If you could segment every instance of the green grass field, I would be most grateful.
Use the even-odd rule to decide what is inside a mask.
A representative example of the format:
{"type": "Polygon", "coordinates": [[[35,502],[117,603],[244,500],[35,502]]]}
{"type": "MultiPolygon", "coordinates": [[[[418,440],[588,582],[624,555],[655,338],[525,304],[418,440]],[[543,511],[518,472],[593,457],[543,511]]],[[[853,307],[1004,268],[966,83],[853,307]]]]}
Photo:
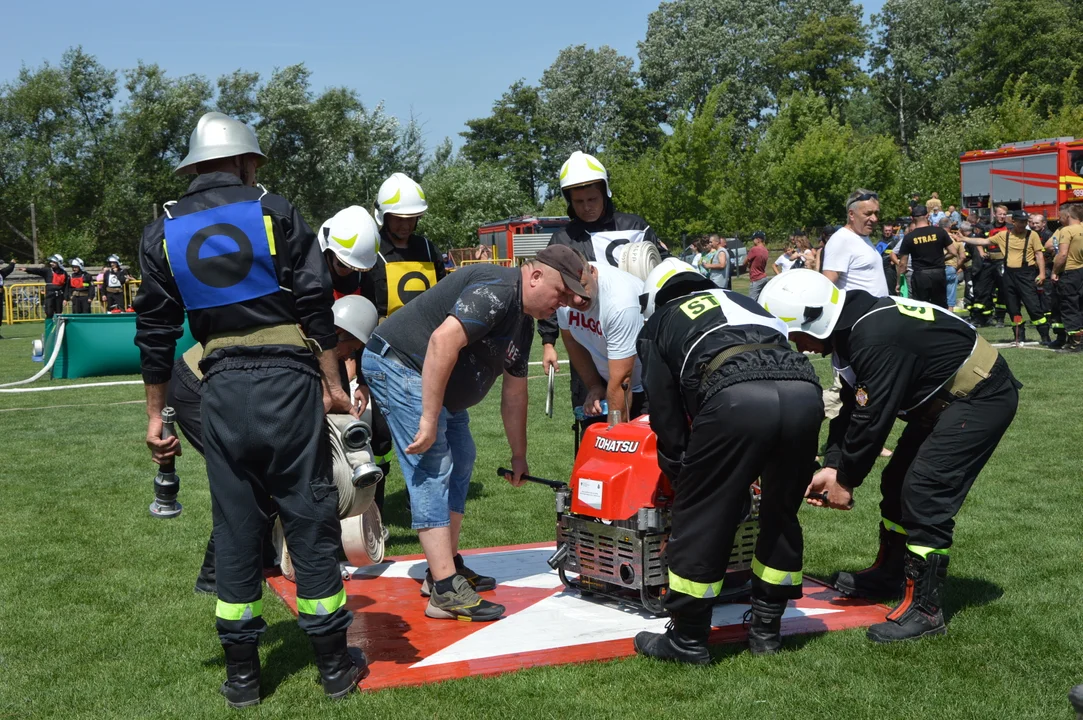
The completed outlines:
{"type": "MultiPolygon", "coordinates": [[[[1083,358],[1015,348],[1004,353],[1024,387],[1019,415],[971,494],[959,518],[946,599],[949,636],[893,647],[873,646],[859,629],[790,639],[782,655],[756,659],[737,647],[718,647],[710,668],[675,667],[638,658],[537,670],[357,696],[335,705],[322,697],[307,642],[284,605],[267,589],[264,610],[269,626],[262,645],[264,705],[248,714],[264,717],[691,718],[1070,718],[1066,691],[1083,677],[1083,575],[1080,568],[1079,438],[1083,435],[1074,380],[1083,370],[1083,358]]],[[[159,521],[148,516],[154,471],[143,442],[145,419],[140,386],[0,395],[0,514],[5,560],[0,576],[0,717],[235,717],[216,691],[225,673],[213,626],[214,599],[191,592],[211,523],[204,462],[192,451],[179,460],[184,512],[179,520],[159,521]]],[[[495,468],[508,460],[495,393],[471,414],[479,452],[463,544],[473,547],[554,539],[553,493],[535,484],[517,490],[494,478],[495,468]]],[[[824,578],[839,568],[862,568],[875,554],[878,484],[876,475],[858,491],[856,508],[849,513],[803,508],[807,575],[824,578]]],[[[549,421],[542,413],[544,381],[531,381],[530,462],[533,473],[565,480],[573,462],[566,371],[559,380],[557,417],[549,421]]],[[[40,335],[41,324],[2,328],[0,382],[23,379],[42,367],[30,361],[30,339],[40,335]]],[[[388,490],[389,555],[420,551],[406,523],[404,486],[394,470],[388,490]]]]}

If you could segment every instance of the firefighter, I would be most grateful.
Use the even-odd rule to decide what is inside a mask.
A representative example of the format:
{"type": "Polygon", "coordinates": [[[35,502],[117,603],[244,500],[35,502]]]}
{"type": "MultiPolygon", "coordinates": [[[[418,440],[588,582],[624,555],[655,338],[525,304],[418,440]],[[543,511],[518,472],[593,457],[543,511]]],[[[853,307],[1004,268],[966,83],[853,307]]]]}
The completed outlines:
{"type": "Polygon", "coordinates": [[[1043,347],[1051,343],[1049,328],[1048,309],[1039,290],[1045,282],[1046,274],[1043,246],[1039,234],[1027,228],[1029,217],[1025,211],[1016,211],[1012,213],[1013,228],[991,235],[988,242],[1006,248],[1005,271],[1005,302],[1007,313],[1015,331],[1014,336],[1004,342],[1022,343],[1026,341],[1020,305],[1025,305],[1032,324],[1037,328],[1043,347]]]}
{"type": "MultiPolygon", "coordinates": [[[[974,286],[974,300],[971,317],[976,327],[989,326],[995,317],[997,327],[1004,327],[1003,321],[1006,311],[1006,302],[1007,293],[1005,276],[1005,257],[1003,248],[1000,244],[993,242],[984,247],[979,253],[981,261],[975,273],[974,286]]],[[[1008,229],[1008,208],[1003,205],[997,205],[994,209],[994,224],[985,235],[990,238],[999,233],[1008,229]]]]}
{"type": "MultiPolygon", "coordinates": [[[[751,623],[747,637],[753,654],[776,653],[781,647],[780,622],[788,601],[801,597],[803,542],[798,516],[802,497],[812,477],[824,408],[817,375],[809,360],[789,347],[786,324],[742,294],[717,289],[685,262],[668,258],[655,268],[645,283],[643,301],[646,323],[637,343],[651,408],[650,424],[657,437],[657,457],[674,490],[671,533],[667,546],[669,586],[664,603],[673,620],[665,634],[640,632],[633,641],[638,654],[699,665],[711,662],[707,647],[714,599],[721,589],[738,525],[743,521],[750,484],[761,479],[760,530],[753,563],[751,623]]],[[[801,268],[783,273],[766,287],[794,273],[821,275],[801,268]]]]}
{"type": "MultiPolygon", "coordinates": [[[[176,421],[188,442],[199,454],[204,455],[202,414],[200,407],[202,399],[201,381],[203,377],[199,365],[203,352],[202,345],[196,344],[182,355],[181,361],[174,363],[167,402],[176,411],[176,421]]],[[[348,295],[336,301],[333,307],[338,342],[335,352],[339,360],[340,377],[344,391],[349,387],[345,361],[364,346],[376,326],[378,318],[374,305],[368,299],[355,295],[348,295]]],[[[196,593],[216,594],[214,536],[212,532],[206,548],[204,559],[194,587],[196,593]]],[[[275,550],[271,541],[270,528],[274,523],[275,512],[269,518],[263,545],[263,564],[266,569],[275,567],[275,550]]]]}
{"type": "Polygon", "coordinates": [[[874,297],[860,290],[840,291],[815,273],[782,276],[765,289],[760,302],[788,322],[790,337],[802,352],[832,353],[845,381],[842,412],[831,422],[824,468],[815,474],[807,492],[809,504],[847,510],[852,505],[854,489],[867,477],[897,416],[908,422],[881,477],[880,552],[874,565],[859,572],[839,572],[832,581],[841,592],[854,597],[897,597],[905,592],[904,601],[881,622],[869,628],[868,639],[882,643],[947,633],[940,603],[956,516],[971,487],[1015,416],[1020,386],[1002,357],[966,322],[947,309],[922,301],[874,297]]]}
{"type": "Polygon", "coordinates": [[[1067,353],[1076,353],[1083,352],[1083,203],[1076,203],[1061,207],[1061,225],[1056,234],[1058,249],[1054,262],[1053,273],[1056,291],[1060,300],[1061,316],[1068,335],[1068,341],[1060,351],[1067,353]]]}
{"type": "MultiPolygon", "coordinates": [[[[13,258],[6,267],[0,266],[0,325],[2,325],[6,317],[5,310],[5,296],[4,285],[6,278],[15,270],[15,261],[13,258]]],[[[4,339],[1,334],[0,339],[4,339]]]]}
{"type": "Polygon", "coordinates": [[[897,266],[898,260],[894,251],[897,243],[896,234],[898,227],[894,222],[888,220],[882,223],[882,238],[875,246],[877,251],[881,255],[885,277],[889,293],[899,295],[897,266]]]}
{"type": "Polygon", "coordinates": [[[63,305],[67,292],[69,277],[63,266],[64,259],[60,254],[53,254],[48,259],[48,266],[41,268],[20,267],[20,271],[40,277],[46,282],[45,289],[44,310],[46,319],[51,318],[56,314],[63,313],[63,305]]]}
{"type": "Polygon", "coordinates": [[[146,441],[156,463],[181,452],[178,439],[161,440],[161,414],[172,370],[176,339],[181,335],[186,313],[192,335],[204,348],[201,361],[203,441],[212,501],[216,552],[217,630],[225,652],[227,678],[220,690],[233,708],[260,703],[258,639],[266,628],[261,611],[262,570],[261,549],[272,498],[279,512],[296,566],[299,626],[310,636],[325,693],[335,699],[353,691],[364,673],[365,659],[348,651],[345,632],[352,621],[335,553],[340,545],[336,489],[333,483],[324,414],[350,412],[350,400],[339,384],[330,281],[314,235],[294,207],[256,184],[256,169],[266,160],[251,128],[221,113],[206,113],[192,133],[187,156],[176,169],[178,175],[199,173],[180,200],[164,204],[165,215],[146,227],[139,245],[143,284],[137,298],[136,345],[140,347],[149,421],[146,441]]]}
{"type": "MultiPolygon", "coordinates": [[[[548,246],[564,245],[580,252],[590,261],[605,262],[613,266],[620,264],[618,255],[624,245],[634,242],[650,242],[657,247],[662,258],[668,257],[668,251],[642,217],[633,214],[617,212],[614,205],[606,168],[593,156],[576,150],[562,166],[559,176],[560,190],[567,204],[569,224],[553,233],[548,246]]],[[[543,370],[547,373],[550,367],[560,370],[555,344],[560,330],[555,317],[538,322],[538,329],[543,345],[543,370]]],[[[573,408],[582,406],[589,390],[572,367],[571,377],[571,399],[573,408]]]]}
{"type": "Polygon", "coordinates": [[[129,277],[127,273],[121,266],[119,257],[114,254],[107,257],[107,265],[103,273],[102,285],[103,301],[106,312],[124,312],[127,308],[124,295],[125,286],[129,283],[129,277]]]}
{"type": "MultiPolygon", "coordinates": [[[[918,205],[914,209],[912,229],[905,235],[898,252],[900,259],[899,270],[901,274],[905,274],[910,257],[913,256],[913,267],[911,297],[947,308],[947,278],[944,268],[944,261],[946,253],[958,262],[958,255],[952,239],[945,229],[930,225],[927,208],[923,205],[918,205]]],[[[896,296],[900,288],[896,287],[896,296]]]]}
{"type": "Polygon", "coordinates": [[[446,273],[441,252],[430,240],[415,233],[419,219],[427,210],[427,201],[422,187],[403,173],[394,173],[379,188],[374,216],[380,231],[379,257],[372,271],[377,307],[381,317],[389,317],[399,309],[444,278],[446,273]]]}
{"type": "MultiPolygon", "coordinates": [[[[1059,239],[1057,233],[1049,229],[1045,215],[1040,213],[1030,215],[1030,226],[1042,239],[1046,266],[1051,284],[1047,283],[1041,290],[1043,298],[1049,309],[1048,317],[1051,330],[1055,337],[1048,347],[1054,350],[1062,349],[1068,341],[1062,313],[1061,295],[1058,291],[1059,277],[1054,271],[1056,257],[1059,250],[1059,239]]],[[[1059,227],[1065,227],[1069,221],[1069,205],[1062,205],[1059,212],[1059,227]]]]}
{"type": "Polygon", "coordinates": [[[588,262],[583,257],[582,262],[589,266],[589,274],[585,279],[588,300],[579,306],[562,308],[556,312],[562,339],[572,366],[588,389],[581,408],[586,419],[579,423],[579,439],[589,425],[608,419],[610,425],[642,415],[646,410],[646,397],[643,391],[640,362],[637,357],[636,339],[644,323],[638,300],[643,288],[643,280],[606,263],[588,262]],[[608,413],[602,413],[602,401],[606,402],[608,413]]]}
{"type": "Polygon", "coordinates": [[[71,261],[72,271],[69,275],[69,284],[68,299],[72,302],[72,314],[87,314],[91,312],[90,298],[93,286],[93,277],[85,271],[84,264],[81,258],[76,258],[71,261]]]}
{"type": "MultiPolygon", "coordinates": [[[[364,297],[374,304],[378,304],[378,296],[371,270],[379,263],[380,231],[371,214],[360,206],[350,206],[338,212],[322,226],[316,234],[329,271],[335,300],[352,295],[364,297]]],[[[372,437],[371,444],[376,463],[385,475],[378,485],[374,501],[382,513],[384,508],[385,491],[393,450],[391,434],[383,415],[374,407],[372,414],[372,437]]],[[[358,380],[354,398],[358,412],[363,412],[370,401],[370,394],[361,369],[361,349],[347,359],[349,380],[358,380]]],[[[383,529],[386,541],[388,530],[386,525],[383,529]]]]}

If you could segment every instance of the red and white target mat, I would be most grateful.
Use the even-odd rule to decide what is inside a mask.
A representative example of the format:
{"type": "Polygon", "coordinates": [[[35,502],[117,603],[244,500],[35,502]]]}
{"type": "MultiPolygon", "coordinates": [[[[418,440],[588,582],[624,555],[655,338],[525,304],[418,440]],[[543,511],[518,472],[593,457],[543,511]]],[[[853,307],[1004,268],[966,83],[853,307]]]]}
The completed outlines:
{"type": "MultiPolygon", "coordinates": [[[[350,644],[363,648],[369,660],[371,672],[361,689],[373,690],[475,676],[494,675],[526,668],[620,658],[634,654],[632,639],[641,630],[663,632],[667,621],[612,601],[581,598],[577,593],[565,590],[545,561],[554,550],[550,543],[462,551],[474,571],[497,578],[498,587],[483,596],[508,608],[503,619],[485,624],[428,619],[423,613],[427,600],[418,593],[427,566],[422,555],[392,558],[383,564],[357,569],[344,585],[355,620],[349,632],[350,644]]],[[[814,580],[805,579],[803,599],[790,604],[782,623],[784,635],[824,632],[866,626],[884,620],[888,607],[842,597],[834,590],[814,580]]],[[[742,619],[748,604],[721,604],[714,609],[711,643],[744,642],[742,619]]],[[[296,613],[295,585],[280,576],[267,579],[270,585],[296,613]]]]}

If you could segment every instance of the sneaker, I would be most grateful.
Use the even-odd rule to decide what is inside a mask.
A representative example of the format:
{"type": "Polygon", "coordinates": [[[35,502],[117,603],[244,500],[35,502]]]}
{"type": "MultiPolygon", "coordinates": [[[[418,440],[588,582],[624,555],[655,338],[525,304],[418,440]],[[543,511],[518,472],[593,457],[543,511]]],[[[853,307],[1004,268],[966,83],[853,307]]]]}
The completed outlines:
{"type": "Polygon", "coordinates": [[[445,593],[436,592],[434,583],[425,612],[426,617],[437,619],[452,619],[469,622],[497,621],[505,611],[505,607],[482,599],[473,589],[463,576],[456,574],[452,579],[452,590],[445,593]]]}
{"type": "MultiPolygon", "coordinates": [[[[464,577],[475,592],[485,592],[494,590],[496,586],[495,578],[488,576],[482,576],[465,566],[461,556],[457,554],[454,559],[456,568],[456,573],[464,577]]],[[[426,570],[425,578],[422,584],[420,592],[423,597],[429,597],[434,583],[431,571],[426,570]]]]}

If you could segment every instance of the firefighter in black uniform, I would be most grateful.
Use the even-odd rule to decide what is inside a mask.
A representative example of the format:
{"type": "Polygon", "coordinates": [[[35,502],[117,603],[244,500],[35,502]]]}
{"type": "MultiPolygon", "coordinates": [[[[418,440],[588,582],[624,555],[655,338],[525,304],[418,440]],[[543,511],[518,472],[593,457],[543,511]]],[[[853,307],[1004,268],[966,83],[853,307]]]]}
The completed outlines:
{"type": "Polygon", "coordinates": [[[785,319],[799,351],[835,354],[835,366],[843,369],[842,411],[831,423],[824,466],[809,486],[809,504],[845,509],[852,505],[852,491],[866,479],[898,416],[908,422],[881,477],[880,551],[875,565],[862,571],[837,573],[836,588],[853,597],[890,597],[905,593],[904,601],[881,623],[869,627],[868,638],[882,643],[947,633],[941,606],[941,590],[947,570],[955,518],[969,490],[1016,414],[1019,385],[1003,358],[970,325],[950,311],[928,303],[891,297],[878,299],[861,290],[839,291],[818,275],[786,273],[765,288],[760,302],[785,319]],[[814,329],[827,317],[827,328],[814,329]]]}
{"type": "Polygon", "coordinates": [[[125,302],[124,291],[130,280],[128,273],[120,266],[120,258],[116,255],[110,255],[107,259],[107,265],[103,273],[102,289],[102,300],[106,312],[123,312],[128,308],[125,302]]]}
{"type": "MultiPolygon", "coordinates": [[[[1004,250],[1000,244],[993,242],[988,244],[979,252],[980,262],[975,272],[974,285],[974,302],[972,306],[971,317],[977,327],[984,327],[989,325],[995,317],[997,327],[1003,327],[1003,321],[1006,311],[1006,298],[1007,294],[1005,277],[1004,250]]],[[[995,206],[994,225],[986,231],[986,238],[1008,229],[1008,211],[1005,205],[995,206]]]]}
{"type": "MultiPolygon", "coordinates": [[[[0,267],[0,325],[2,325],[6,317],[5,312],[5,297],[4,284],[7,277],[15,270],[15,261],[13,258],[6,267],[0,267]]],[[[3,335],[0,335],[1,340],[3,335]]]]}
{"type": "Polygon", "coordinates": [[[71,302],[72,314],[87,314],[91,312],[91,295],[93,288],[93,277],[85,271],[82,259],[76,258],[71,261],[72,271],[69,275],[69,285],[68,298],[71,302]]]}
{"type": "Polygon", "coordinates": [[[379,257],[371,272],[376,294],[376,305],[381,317],[388,317],[407,303],[434,285],[447,274],[441,251],[428,239],[415,233],[419,218],[427,211],[427,202],[422,187],[403,173],[395,173],[382,184],[378,192],[374,216],[380,231],[379,257]]]}
{"type": "MultiPolygon", "coordinates": [[[[562,166],[559,178],[561,192],[568,204],[569,224],[552,234],[549,245],[566,245],[580,252],[590,261],[606,262],[617,267],[616,251],[624,244],[636,241],[650,242],[657,247],[662,258],[668,257],[668,251],[642,217],[633,214],[617,212],[613,202],[606,169],[594,156],[576,150],[562,166]]],[[[538,331],[543,343],[543,369],[547,374],[551,366],[560,369],[555,344],[560,333],[557,320],[555,316],[538,322],[538,331]]],[[[571,396],[573,408],[582,406],[589,390],[581,380],[573,367],[571,371],[571,396]]],[[[578,432],[577,426],[573,426],[573,431],[578,432]]]]}
{"type": "MultiPolygon", "coordinates": [[[[952,238],[945,229],[929,225],[927,207],[919,204],[913,210],[913,222],[910,230],[904,237],[898,251],[900,259],[899,271],[905,275],[910,256],[914,261],[910,296],[915,299],[934,303],[944,308],[948,308],[947,293],[947,282],[944,266],[945,255],[949,254],[958,261],[952,238]]],[[[897,287],[894,295],[899,295],[897,287]]]]}
{"type": "Polygon", "coordinates": [[[260,702],[258,640],[263,631],[261,547],[272,497],[283,521],[286,538],[296,562],[299,624],[311,638],[325,693],[337,699],[354,690],[364,671],[364,658],[349,653],[345,635],[351,620],[336,556],[340,534],[324,412],[350,412],[350,400],[339,384],[329,277],[311,230],[289,202],[255,185],[256,169],[264,159],[251,128],[220,113],[209,113],[200,118],[177,174],[200,173],[179,202],[165,204],[166,215],[146,227],[139,245],[143,283],[138,296],[136,342],[141,351],[149,421],[147,441],[156,462],[180,452],[177,438],[162,441],[160,412],[165,403],[176,343],[182,332],[186,312],[193,336],[203,347],[202,415],[204,448],[211,491],[216,551],[217,631],[225,651],[227,678],[221,689],[231,707],[243,707],[260,702]]]}
{"type": "Polygon", "coordinates": [[[1025,211],[1012,212],[1013,228],[1009,231],[1005,230],[991,236],[987,241],[1005,248],[1005,302],[1008,316],[1015,331],[1014,336],[1005,342],[1025,343],[1025,330],[1021,314],[1021,304],[1025,306],[1032,324],[1038,329],[1042,345],[1048,346],[1050,342],[1048,308],[1039,289],[1045,283],[1046,273],[1043,246],[1039,234],[1027,228],[1029,217],[1025,211]]]}
{"type": "Polygon", "coordinates": [[[23,267],[18,268],[23,272],[41,277],[45,282],[44,314],[47,319],[63,312],[63,305],[66,297],[69,277],[63,266],[63,257],[57,253],[48,258],[48,267],[36,268],[23,267]]]}
{"type": "MultiPolygon", "coordinates": [[[[1056,256],[1059,250],[1059,239],[1056,232],[1049,228],[1044,214],[1036,213],[1031,216],[1031,227],[1041,238],[1044,250],[1044,261],[1049,281],[1040,290],[1044,303],[1048,309],[1049,327],[1055,337],[1048,347],[1057,351],[1067,343],[1067,335],[1062,315],[1061,294],[1057,291],[1059,275],[1054,272],[1056,256]]],[[[1060,207],[1058,227],[1064,227],[1068,222],[1068,204],[1060,207]]]]}
{"type": "Polygon", "coordinates": [[[648,319],[637,341],[650,408],[650,424],[657,437],[657,457],[674,490],[671,533],[667,546],[669,586],[664,605],[674,620],[665,634],[640,632],[634,642],[638,654],[696,664],[710,663],[707,643],[714,600],[721,589],[738,525],[743,521],[750,484],[761,479],[760,530],[753,563],[752,604],[749,644],[753,654],[776,653],[781,647],[780,622],[788,601],[801,597],[803,542],[798,513],[805,490],[812,477],[824,408],[817,374],[807,358],[789,347],[786,325],[743,294],[718,289],[689,264],[670,258],[655,268],[645,281],[644,312],[648,319]]]}

